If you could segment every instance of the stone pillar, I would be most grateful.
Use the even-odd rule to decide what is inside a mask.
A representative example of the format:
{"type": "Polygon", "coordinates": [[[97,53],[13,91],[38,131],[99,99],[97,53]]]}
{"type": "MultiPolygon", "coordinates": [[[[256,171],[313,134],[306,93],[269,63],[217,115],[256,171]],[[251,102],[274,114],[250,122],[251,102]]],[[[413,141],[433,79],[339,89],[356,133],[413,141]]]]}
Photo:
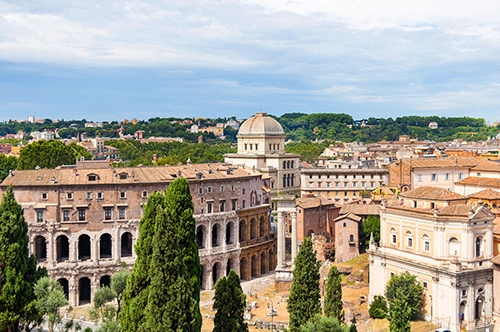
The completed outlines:
{"type": "Polygon", "coordinates": [[[278,244],[277,253],[277,269],[282,268],[284,267],[285,259],[285,242],[284,221],[284,212],[280,211],[277,212],[278,216],[278,231],[277,246],[278,244]]]}
{"type": "Polygon", "coordinates": [[[97,262],[99,261],[100,249],[100,238],[97,233],[96,235],[93,236],[93,239],[91,243],[91,259],[93,262],[97,262]]]}
{"type": "Polygon", "coordinates": [[[297,225],[297,212],[292,212],[292,237],[291,241],[292,249],[291,247],[292,255],[292,265],[293,263],[298,251],[298,239],[297,232],[298,234],[297,225]]]}
{"type": "Polygon", "coordinates": [[[113,229],[112,248],[112,258],[113,256],[115,262],[118,263],[120,260],[121,236],[120,238],[119,228],[115,228],[113,229]]]}
{"type": "Polygon", "coordinates": [[[75,276],[73,275],[72,274],[68,281],[69,304],[75,307],[79,305],[78,300],[79,299],[78,294],[78,280],[76,280],[75,276]]]}
{"type": "Polygon", "coordinates": [[[73,240],[69,240],[69,261],[74,262],[78,260],[78,244],[79,242],[78,237],[70,237],[72,238],[67,238],[69,239],[73,238],[73,240]]]}
{"type": "Polygon", "coordinates": [[[56,249],[56,245],[54,241],[54,235],[52,231],[51,230],[48,234],[47,244],[46,249],[47,247],[47,255],[48,265],[51,266],[55,264],[55,256],[54,254],[56,249]]]}

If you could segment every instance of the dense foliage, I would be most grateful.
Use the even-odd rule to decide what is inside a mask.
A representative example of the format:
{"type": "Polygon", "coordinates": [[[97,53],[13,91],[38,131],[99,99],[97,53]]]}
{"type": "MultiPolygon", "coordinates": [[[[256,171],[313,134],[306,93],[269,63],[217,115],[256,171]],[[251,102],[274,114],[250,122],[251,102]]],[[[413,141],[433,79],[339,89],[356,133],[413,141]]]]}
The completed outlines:
{"type": "Polygon", "coordinates": [[[383,319],[387,317],[387,311],[388,311],[386,298],[377,294],[370,306],[369,310],[369,314],[371,318],[379,319],[383,319]]]}
{"type": "Polygon", "coordinates": [[[365,244],[368,244],[371,234],[373,234],[374,242],[378,245],[380,241],[380,216],[376,215],[370,215],[364,220],[363,225],[363,235],[365,244]]]}
{"type": "Polygon", "coordinates": [[[9,186],[4,195],[0,204],[0,330],[12,332],[20,331],[34,322],[39,322],[40,314],[36,306],[36,300],[34,290],[34,286],[42,276],[46,276],[46,269],[37,269],[37,263],[35,257],[28,252],[29,239],[28,234],[28,226],[24,219],[22,209],[15,199],[12,186],[9,186]]]}
{"type": "Polygon", "coordinates": [[[325,293],[324,306],[324,312],[326,316],[333,317],[342,323],[344,320],[344,313],[342,301],[342,294],[341,277],[339,272],[336,266],[332,265],[328,274],[325,293]]]}
{"type": "Polygon", "coordinates": [[[18,169],[23,170],[29,170],[37,168],[35,167],[46,168],[54,168],[61,165],[74,165],[77,158],[91,159],[92,155],[84,148],[75,143],[71,143],[67,145],[63,142],[58,140],[42,140],[31,143],[21,149],[18,164],[18,169]]]}
{"type": "Polygon", "coordinates": [[[315,252],[313,250],[312,241],[309,237],[304,239],[297,255],[294,261],[295,267],[293,271],[293,277],[290,295],[287,301],[287,308],[290,318],[290,332],[299,331],[299,327],[311,320],[317,314],[321,314],[319,286],[319,262],[317,261],[315,252]]]}
{"type": "Polygon", "coordinates": [[[299,331],[302,332],[317,332],[321,331],[336,332],[347,332],[351,330],[348,326],[341,323],[336,318],[327,316],[323,316],[317,313],[311,320],[307,322],[300,326],[299,331]]]}
{"type": "Polygon", "coordinates": [[[8,175],[10,170],[11,171],[17,169],[18,162],[18,158],[13,156],[5,156],[4,154],[0,154],[0,182],[4,180],[8,175]]]}
{"type": "Polygon", "coordinates": [[[389,305],[389,313],[388,318],[395,331],[409,331],[410,320],[415,318],[420,311],[420,307],[423,300],[424,289],[417,280],[416,277],[407,273],[392,276],[386,286],[385,295],[389,305]]]}
{"type": "Polygon", "coordinates": [[[231,270],[228,276],[218,279],[215,285],[214,303],[213,308],[216,312],[214,319],[214,332],[248,332],[248,326],[244,321],[243,317],[246,305],[246,297],[242,290],[238,274],[233,270],[231,270]]]}
{"type": "Polygon", "coordinates": [[[49,332],[54,332],[54,326],[62,320],[59,310],[62,307],[68,304],[63,288],[57,281],[48,277],[43,277],[35,284],[34,291],[36,298],[36,307],[41,314],[47,318],[49,332]]]}
{"type": "Polygon", "coordinates": [[[201,315],[199,309],[199,292],[201,272],[197,247],[195,240],[195,222],[193,216],[193,208],[187,180],[183,178],[177,178],[169,187],[165,195],[161,193],[155,193],[151,195],[144,209],[144,214],[139,227],[139,237],[135,247],[137,258],[132,273],[127,282],[120,319],[123,331],[201,331],[201,315]]]}

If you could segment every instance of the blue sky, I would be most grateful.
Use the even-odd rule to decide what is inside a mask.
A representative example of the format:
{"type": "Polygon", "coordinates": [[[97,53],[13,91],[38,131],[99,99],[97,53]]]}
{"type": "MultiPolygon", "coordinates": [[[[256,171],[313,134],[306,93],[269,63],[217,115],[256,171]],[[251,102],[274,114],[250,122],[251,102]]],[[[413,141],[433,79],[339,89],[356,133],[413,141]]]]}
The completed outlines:
{"type": "Polygon", "coordinates": [[[500,120],[500,0],[420,0],[416,1],[394,0],[328,0],[244,0],[122,1],[0,0],[0,120],[24,119],[30,114],[38,118],[79,119],[98,121],[159,117],[230,117],[247,118],[261,109],[275,115],[291,112],[332,112],[347,113],[358,119],[369,117],[395,117],[405,115],[470,116],[485,118],[489,122],[500,120]]]}

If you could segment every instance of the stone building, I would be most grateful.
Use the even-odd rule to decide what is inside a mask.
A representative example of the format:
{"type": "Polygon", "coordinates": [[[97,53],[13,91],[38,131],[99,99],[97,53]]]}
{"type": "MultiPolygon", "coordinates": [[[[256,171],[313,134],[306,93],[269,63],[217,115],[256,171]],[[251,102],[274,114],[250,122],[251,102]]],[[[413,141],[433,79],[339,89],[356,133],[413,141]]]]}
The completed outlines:
{"type": "Polygon", "coordinates": [[[211,289],[218,278],[227,274],[232,268],[239,272],[242,279],[247,280],[274,269],[276,265],[276,240],[270,232],[269,216],[270,210],[269,198],[263,190],[262,175],[248,167],[223,164],[202,164],[171,167],[145,167],[111,168],[107,160],[77,161],[76,166],[67,166],[51,169],[14,171],[0,184],[0,189],[3,193],[9,185],[13,185],[15,197],[24,209],[24,215],[29,227],[30,250],[36,257],[40,265],[46,267],[50,275],[61,283],[71,305],[76,306],[90,302],[97,287],[109,284],[111,275],[120,269],[123,262],[131,269],[135,260],[134,245],[138,236],[138,227],[143,211],[142,207],[151,193],[165,190],[176,177],[185,177],[189,182],[194,205],[194,216],[196,220],[196,235],[203,272],[201,284],[202,289],[211,289]]]}
{"type": "MultiPolygon", "coordinates": [[[[297,238],[299,242],[302,242],[305,237],[308,237],[312,234],[324,236],[328,243],[335,240],[334,219],[338,218],[340,207],[336,206],[333,200],[322,197],[307,196],[296,199],[297,219],[297,238]]],[[[290,218],[285,218],[285,223],[288,235],[292,233],[292,227],[290,218]]]]}
{"type": "Polygon", "coordinates": [[[493,271],[491,259],[493,258],[493,222],[494,216],[485,206],[467,205],[465,197],[442,188],[430,187],[421,187],[400,195],[401,200],[388,201],[382,205],[380,214],[381,218],[381,232],[380,247],[376,246],[374,242],[370,242],[370,302],[377,295],[383,295],[385,286],[392,276],[403,273],[409,273],[416,276],[424,289],[423,313],[426,319],[446,329],[453,331],[460,331],[462,327],[469,331],[482,327],[492,321],[493,297],[493,271]]]}
{"type": "Polygon", "coordinates": [[[360,253],[360,230],[362,226],[362,218],[353,213],[349,213],[340,216],[334,220],[335,228],[335,262],[343,262],[358,256],[360,253]]]}

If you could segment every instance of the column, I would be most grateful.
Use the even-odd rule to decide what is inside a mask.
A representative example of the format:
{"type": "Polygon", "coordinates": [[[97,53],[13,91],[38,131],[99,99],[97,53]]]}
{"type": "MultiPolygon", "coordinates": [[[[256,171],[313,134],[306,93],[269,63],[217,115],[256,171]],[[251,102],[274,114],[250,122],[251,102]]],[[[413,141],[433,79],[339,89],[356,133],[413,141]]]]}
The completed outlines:
{"type": "Polygon", "coordinates": [[[112,258],[113,256],[115,262],[118,263],[120,262],[120,258],[121,240],[119,230],[119,228],[114,228],[112,234],[113,234],[112,241],[112,258]]]}
{"type": "Polygon", "coordinates": [[[278,237],[277,242],[278,246],[277,251],[277,268],[282,268],[284,267],[285,257],[285,242],[284,221],[284,212],[282,211],[278,211],[278,237]]]}
{"type": "Polygon", "coordinates": [[[94,263],[99,261],[100,251],[100,238],[98,234],[94,234],[92,238],[91,239],[91,259],[94,263]],[[93,241],[92,239],[93,237],[93,241]]]}
{"type": "Polygon", "coordinates": [[[298,230],[297,229],[297,212],[292,212],[292,237],[291,242],[292,240],[292,249],[291,247],[292,255],[292,265],[293,263],[298,251],[298,243],[297,234],[298,230]]]}
{"type": "Polygon", "coordinates": [[[55,261],[55,256],[54,254],[55,250],[54,235],[51,229],[48,234],[47,244],[46,249],[47,247],[47,258],[49,266],[53,266],[56,262],[55,261]]]}

